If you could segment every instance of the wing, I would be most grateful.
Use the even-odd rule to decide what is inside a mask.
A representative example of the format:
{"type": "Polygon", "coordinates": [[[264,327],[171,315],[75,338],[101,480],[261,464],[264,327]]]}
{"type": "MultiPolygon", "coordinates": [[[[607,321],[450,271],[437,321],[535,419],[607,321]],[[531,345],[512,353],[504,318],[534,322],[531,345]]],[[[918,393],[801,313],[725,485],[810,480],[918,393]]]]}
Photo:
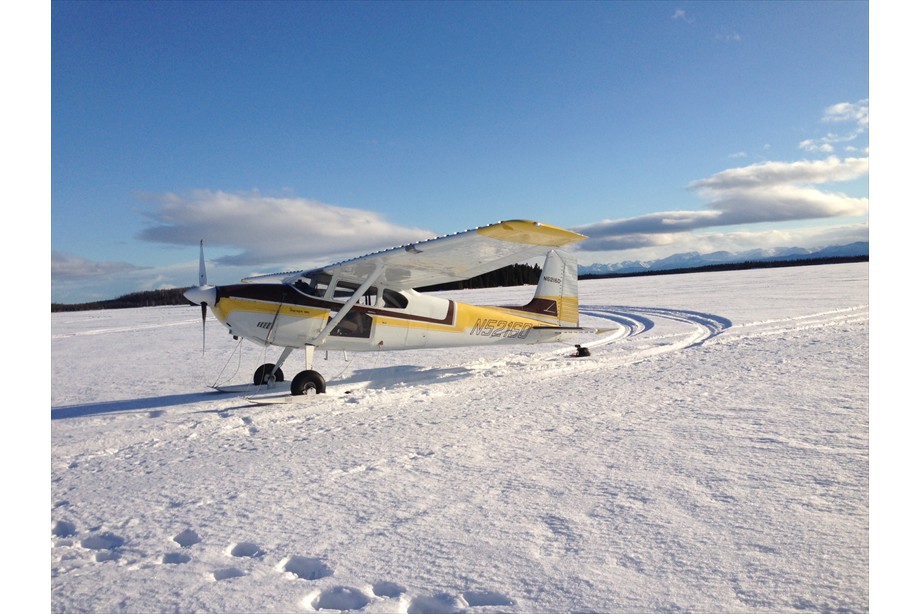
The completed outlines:
{"type": "MultiPolygon", "coordinates": [[[[549,250],[583,240],[585,236],[559,227],[526,220],[511,220],[403,246],[336,263],[315,270],[337,275],[340,280],[360,283],[382,265],[382,284],[397,290],[408,289],[462,280],[544,254],[549,250]]],[[[244,282],[266,282],[296,279],[304,271],[246,278],[244,282]]]]}

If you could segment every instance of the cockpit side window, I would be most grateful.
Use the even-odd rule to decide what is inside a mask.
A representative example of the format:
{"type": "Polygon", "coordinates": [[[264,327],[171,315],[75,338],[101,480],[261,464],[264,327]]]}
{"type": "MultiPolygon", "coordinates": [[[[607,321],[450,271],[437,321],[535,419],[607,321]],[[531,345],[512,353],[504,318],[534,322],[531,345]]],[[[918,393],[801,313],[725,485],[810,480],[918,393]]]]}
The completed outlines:
{"type": "MultiPolygon", "coordinates": [[[[403,309],[407,308],[409,300],[406,296],[392,289],[381,289],[377,287],[369,287],[357,304],[372,307],[380,307],[396,309],[403,309]]],[[[323,273],[302,276],[292,285],[300,292],[307,295],[320,298],[325,298],[332,280],[331,276],[323,273]]],[[[359,288],[360,284],[342,281],[337,281],[331,295],[332,300],[343,303],[349,300],[359,288]]]]}
{"type": "Polygon", "coordinates": [[[330,275],[320,274],[319,275],[301,276],[293,285],[297,290],[307,295],[322,298],[325,294],[331,279],[330,275]]]}
{"type": "MultiPolygon", "coordinates": [[[[357,284],[341,281],[337,283],[333,293],[333,300],[343,302],[349,300],[360,286],[357,284]]],[[[378,291],[376,287],[370,287],[365,292],[363,296],[359,299],[358,304],[369,306],[375,305],[377,298],[378,291]]]]}

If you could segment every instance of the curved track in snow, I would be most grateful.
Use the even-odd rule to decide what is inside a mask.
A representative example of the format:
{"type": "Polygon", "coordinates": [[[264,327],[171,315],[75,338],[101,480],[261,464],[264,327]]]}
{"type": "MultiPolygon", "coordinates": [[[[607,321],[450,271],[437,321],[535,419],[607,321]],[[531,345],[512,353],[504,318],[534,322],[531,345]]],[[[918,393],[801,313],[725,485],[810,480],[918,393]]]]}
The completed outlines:
{"type": "Polygon", "coordinates": [[[801,331],[819,328],[840,326],[869,321],[869,307],[865,305],[775,319],[736,324],[729,319],[720,315],[689,310],[655,307],[595,305],[581,307],[581,313],[588,320],[595,319],[614,323],[619,327],[608,335],[581,345],[592,349],[615,345],[624,353],[612,360],[614,364],[629,364],[652,357],[712,343],[721,344],[762,336],[793,335],[801,331]]]}
{"type": "Polygon", "coordinates": [[[719,342],[728,342],[738,339],[765,336],[790,334],[800,331],[846,325],[862,322],[869,322],[869,305],[860,305],[854,307],[844,308],[801,315],[790,317],[756,321],[734,326],[719,342]]]}
{"type": "Polygon", "coordinates": [[[733,325],[730,319],[717,315],[693,311],[654,307],[598,306],[585,306],[581,311],[584,315],[614,322],[624,329],[620,334],[608,335],[586,346],[593,347],[607,345],[623,338],[637,337],[657,328],[662,331],[663,337],[673,339],[663,346],[662,351],[674,351],[700,345],[725,331],[733,325]]]}
{"type": "Polygon", "coordinates": [[[422,386],[451,379],[466,378],[471,376],[519,378],[527,379],[528,375],[537,376],[549,369],[555,372],[579,372],[619,367],[698,346],[721,334],[732,326],[731,320],[718,315],[686,310],[663,308],[602,305],[590,305],[581,307],[582,326],[603,331],[596,334],[586,333],[583,337],[566,339],[566,347],[515,353],[511,351],[500,358],[483,358],[449,367],[436,367],[411,373],[401,370],[394,378],[398,377],[402,386],[422,386]],[[575,343],[594,352],[588,358],[574,358],[572,347],[575,343]]]}

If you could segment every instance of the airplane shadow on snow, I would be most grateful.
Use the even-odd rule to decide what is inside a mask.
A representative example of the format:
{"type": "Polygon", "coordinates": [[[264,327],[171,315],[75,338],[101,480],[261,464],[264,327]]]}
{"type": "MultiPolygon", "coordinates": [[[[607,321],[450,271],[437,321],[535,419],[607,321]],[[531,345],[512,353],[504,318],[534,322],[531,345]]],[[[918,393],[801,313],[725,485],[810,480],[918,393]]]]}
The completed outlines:
{"type": "Polygon", "coordinates": [[[473,373],[470,369],[463,367],[455,367],[433,368],[414,365],[403,365],[391,367],[356,369],[340,379],[334,379],[327,381],[328,385],[344,386],[367,382],[369,388],[384,388],[396,386],[412,385],[420,383],[429,383],[433,381],[447,381],[467,377],[473,373]]]}
{"type": "Polygon", "coordinates": [[[122,400],[97,403],[92,403],[62,406],[51,408],[51,420],[75,418],[114,413],[128,413],[136,411],[145,411],[214,400],[220,393],[208,391],[201,392],[122,400]]]}
{"type": "MultiPolygon", "coordinates": [[[[221,398],[246,395],[247,391],[202,391],[198,392],[103,402],[60,406],[51,408],[51,420],[69,419],[98,415],[147,411],[210,401],[221,398]]],[[[366,382],[369,388],[383,388],[416,384],[435,381],[447,381],[471,375],[471,370],[463,367],[430,368],[411,365],[354,370],[342,378],[331,379],[327,385],[345,387],[366,382]]]]}

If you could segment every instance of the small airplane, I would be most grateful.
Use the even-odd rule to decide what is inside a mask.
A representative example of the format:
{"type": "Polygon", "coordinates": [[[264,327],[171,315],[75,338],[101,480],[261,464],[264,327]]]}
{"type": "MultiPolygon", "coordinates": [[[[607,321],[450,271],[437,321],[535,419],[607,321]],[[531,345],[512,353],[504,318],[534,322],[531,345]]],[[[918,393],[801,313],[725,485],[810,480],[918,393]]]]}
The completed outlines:
{"type": "Polygon", "coordinates": [[[262,346],[277,346],[283,349],[277,362],[261,365],[253,375],[253,385],[272,385],[285,379],[281,366],[295,349],[305,349],[305,368],[291,380],[291,395],[326,392],[325,378],[313,368],[314,350],[370,351],[554,342],[574,334],[597,331],[579,327],[577,263],[574,257],[556,249],[588,238],[563,228],[527,220],[511,220],[386,250],[315,269],[249,277],[234,285],[208,286],[202,240],[199,263],[199,285],[183,293],[190,302],[201,306],[203,333],[208,307],[235,339],[241,337],[262,346]],[[463,280],[545,254],[546,258],[533,299],[523,306],[476,306],[417,292],[415,288],[463,280]]]}

